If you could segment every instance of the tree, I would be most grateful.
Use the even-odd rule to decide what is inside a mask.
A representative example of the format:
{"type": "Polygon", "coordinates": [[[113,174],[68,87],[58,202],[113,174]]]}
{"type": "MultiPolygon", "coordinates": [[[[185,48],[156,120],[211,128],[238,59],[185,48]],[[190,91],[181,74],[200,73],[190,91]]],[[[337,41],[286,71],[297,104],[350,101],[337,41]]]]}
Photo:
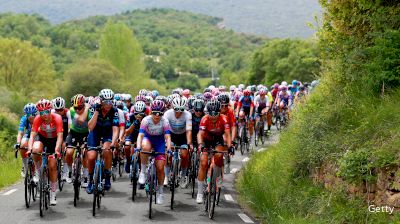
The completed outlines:
{"type": "Polygon", "coordinates": [[[99,59],[88,59],[75,64],[69,69],[65,72],[64,77],[65,83],[63,88],[64,92],[64,96],[69,99],[74,95],[80,93],[86,96],[97,96],[100,90],[104,88],[109,88],[116,92],[121,91],[121,83],[120,81],[124,75],[116,69],[112,64],[107,61],[99,59]]]}
{"type": "Polygon", "coordinates": [[[192,74],[181,74],[178,79],[177,81],[178,86],[182,88],[186,88],[191,90],[193,91],[198,89],[201,87],[197,76],[192,74]]]}
{"type": "Polygon", "coordinates": [[[37,100],[37,98],[54,96],[52,95],[56,92],[55,77],[55,73],[53,67],[51,58],[42,50],[36,47],[32,46],[30,42],[22,41],[15,39],[6,39],[0,38],[0,76],[1,84],[11,90],[22,94],[30,100],[37,100]]]}

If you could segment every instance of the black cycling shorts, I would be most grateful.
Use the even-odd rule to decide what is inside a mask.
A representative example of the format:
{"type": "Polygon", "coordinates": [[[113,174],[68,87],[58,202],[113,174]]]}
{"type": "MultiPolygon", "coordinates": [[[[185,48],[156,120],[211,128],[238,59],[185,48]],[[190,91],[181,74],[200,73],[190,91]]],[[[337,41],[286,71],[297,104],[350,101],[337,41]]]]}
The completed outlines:
{"type": "Polygon", "coordinates": [[[55,149],[57,141],[57,137],[55,138],[48,138],[44,137],[39,134],[38,133],[39,138],[38,142],[39,140],[44,146],[43,152],[44,150],[44,152],[52,154],[55,153],[55,149]]]}

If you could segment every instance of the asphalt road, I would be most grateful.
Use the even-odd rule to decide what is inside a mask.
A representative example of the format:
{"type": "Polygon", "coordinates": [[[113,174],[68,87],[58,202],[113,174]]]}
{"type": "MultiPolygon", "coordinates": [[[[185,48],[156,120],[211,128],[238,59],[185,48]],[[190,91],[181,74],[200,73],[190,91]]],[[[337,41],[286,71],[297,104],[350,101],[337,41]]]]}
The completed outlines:
{"type": "MultiPolygon", "coordinates": [[[[190,189],[178,189],[175,200],[175,206],[174,210],[170,210],[170,194],[167,188],[164,189],[165,195],[165,200],[163,205],[153,205],[153,220],[148,220],[148,202],[144,190],[139,190],[136,202],[132,202],[130,197],[131,187],[128,177],[125,175],[112,183],[112,188],[102,199],[101,207],[94,218],[92,215],[92,195],[89,195],[81,188],[81,197],[76,208],[73,205],[73,191],[72,184],[65,184],[63,191],[57,193],[57,200],[58,204],[49,208],[45,213],[42,219],[39,214],[38,200],[32,203],[30,208],[25,208],[24,195],[24,187],[22,182],[4,189],[0,193],[0,223],[43,223],[47,222],[56,223],[83,223],[87,224],[94,223],[98,224],[103,223],[111,224],[122,223],[150,223],[154,222],[175,223],[258,223],[255,219],[241,209],[237,202],[237,194],[234,188],[234,179],[236,174],[249,159],[250,155],[246,153],[242,156],[238,150],[231,161],[231,174],[225,174],[220,203],[215,209],[215,215],[213,220],[209,219],[203,205],[198,205],[191,196],[190,189]]],[[[276,140],[276,134],[265,144],[263,148],[272,142],[276,140]]],[[[264,149],[256,149],[253,151],[259,151],[264,149]]]]}

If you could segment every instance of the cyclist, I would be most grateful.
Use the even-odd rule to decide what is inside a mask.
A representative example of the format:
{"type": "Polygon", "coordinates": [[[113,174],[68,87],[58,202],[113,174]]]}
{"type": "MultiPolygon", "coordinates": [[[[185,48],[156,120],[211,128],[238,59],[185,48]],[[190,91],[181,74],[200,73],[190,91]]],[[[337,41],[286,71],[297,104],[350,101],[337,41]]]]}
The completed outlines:
{"type": "MultiPolygon", "coordinates": [[[[88,131],[89,109],[89,104],[85,104],[85,96],[81,94],[76,94],[73,98],[72,106],[67,113],[67,115],[69,122],[69,132],[66,141],[67,146],[65,158],[69,168],[72,166],[73,160],[74,150],[73,146],[75,146],[79,143],[81,147],[84,143],[84,138],[88,137],[89,129],[88,131]]],[[[87,187],[88,183],[87,177],[88,176],[87,162],[85,158],[82,163],[83,167],[83,175],[81,187],[87,187]]],[[[83,154],[86,152],[82,152],[82,156],[83,154]]]]}
{"type": "MultiPolygon", "coordinates": [[[[147,116],[142,120],[137,141],[137,147],[139,151],[141,149],[146,152],[150,152],[153,148],[156,152],[165,153],[165,145],[167,146],[167,150],[170,151],[171,149],[171,140],[170,133],[171,135],[170,126],[168,120],[163,117],[163,112],[165,109],[165,105],[163,101],[159,100],[156,100],[152,102],[151,108],[152,112],[150,116],[147,116]]],[[[164,154],[162,155],[156,155],[156,165],[158,184],[156,191],[157,191],[156,204],[163,204],[164,199],[163,188],[163,182],[165,177],[164,168],[166,159],[164,154]]],[[[146,180],[146,175],[145,173],[147,169],[148,159],[149,155],[141,153],[140,157],[141,161],[141,169],[138,180],[139,184],[144,184],[146,180]]]]}
{"type": "Polygon", "coordinates": [[[230,99],[228,94],[227,93],[223,94],[222,94],[217,97],[221,105],[221,114],[225,115],[227,118],[230,126],[231,132],[231,138],[233,142],[236,137],[237,129],[236,121],[235,117],[234,112],[230,105],[230,99]]]}
{"type": "Polygon", "coordinates": [[[197,145],[197,135],[199,131],[200,127],[200,122],[204,115],[205,104],[203,99],[197,99],[193,102],[192,107],[193,107],[192,118],[192,136],[194,136],[192,140],[193,143],[196,147],[197,145]]]}
{"type": "Polygon", "coordinates": [[[287,113],[288,119],[289,117],[290,107],[292,104],[292,98],[291,94],[288,93],[288,87],[286,86],[281,86],[281,90],[278,95],[276,99],[276,104],[280,109],[280,111],[287,110],[288,110],[287,113]]]}
{"type": "MultiPolygon", "coordinates": [[[[119,125],[118,127],[119,131],[118,138],[118,142],[124,143],[125,141],[125,136],[126,122],[127,112],[124,111],[124,104],[122,101],[118,101],[114,99],[113,104],[115,109],[117,109],[118,113],[119,125]]],[[[117,164],[118,158],[120,155],[119,143],[117,143],[116,146],[115,150],[113,152],[114,157],[113,162],[113,170],[112,170],[114,174],[118,171],[117,168],[117,164]]],[[[126,99],[126,94],[122,94],[122,99],[126,99]]]]}
{"type": "Polygon", "coordinates": [[[299,103],[303,102],[306,95],[308,94],[306,90],[305,86],[301,85],[299,88],[299,91],[296,92],[295,98],[295,102],[299,102],[299,103]]]}
{"type": "Polygon", "coordinates": [[[96,103],[90,109],[88,126],[89,130],[88,141],[88,153],[87,151],[89,177],[90,181],[86,190],[88,194],[92,194],[94,189],[93,184],[93,175],[95,163],[97,156],[96,147],[100,145],[101,137],[103,144],[103,152],[105,172],[105,180],[104,189],[109,190],[111,186],[110,178],[112,163],[112,153],[110,149],[115,147],[118,137],[119,114],[117,109],[113,107],[113,98],[114,94],[112,90],[108,89],[104,89],[99,92],[100,104],[96,103]]]}
{"type": "Polygon", "coordinates": [[[126,160],[125,166],[125,170],[128,174],[130,171],[130,165],[132,153],[131,145],[136,143],[137,137],[139,133],[140,126],[142,119],[146,116],[145,111],[146,113],[146,105],[143,101],[139,101],[134,104],[133,109],[134,107],[134,112],[129,115],[129,122],[130,126],[126,129],[125,134],[126,136],[125,141],[126,143],[124,148],[126,160]]]}
{"type": "MultiPolygon", "coordinates": [[[[42,153],[44,148],[46,148],[46,153],[55,153],[57,158],[59,158],[61,154],[61,150],[63,139],[63,124],[61,116],[52,112],[51,114],[52,104],[50,101],[45,99],[41,99],[36,105],[37,110],[39,111],[39,115],[36,116],[33,122],[32,129],[30,136],[28,147],[28,154],[32,152],[37,153],[42,153]],[[36,138],[38,135],[38,139],[36,138]]],[[[56,205],[57,203],[56,199],[57,179],[57,159],[52,155],[48,157],[48,164],[50,181],[51,185],[50,196],[50,205],[56,205]]],[[[38,168],[41,167],[42,157],[38,155],[33,155],[33,159],[36,167],[38,168]]],[[[38,183],[39,177],[39,169],[35,169],[34,181],[38,183]]]]}
{"type": "Polygon", "coordinates": [[[254,100],[256,115],[256,127],[257,127],[261,117],[261,122],[263,122],[267,121],[268,127],[268,132],[270,132],[270,129],[272,125],[272,113],[271,115],[270,110],[272,103],[270,97],[266,96],[267,92],[265,88],[264,88],[259,91],[259,95],[256,96],[254,100]]]}
{"type": "Polygon", "coordinates": [[[250,122],[248,124],[248,129],[250,133],[250,141],[248,142],[251,142],[251,137],[253,134],[254,121],[254,117],[253,115],[254,109],[253,96],[251,95],[251,91],[248,89],[247,89],[243,91],[243,96],[240,97],[238,101],[238,104],[236,110],[236,117],[239,117],[240,120],[242,120],[246,117],[250,118],[250,122]]]}
{"type": "MultiPolygon", "coordinates": [[[[164,118],[168,120],[171,130],[171,140],[176,146],[180,146],[185,145],[189,146],[191,150],[193,149],[192,138],[192,117],[191,113],[185,110],[187,103],[187,97],[176,97],[172,102],[173,109],[167,110],[164,115],[164,118]]],[[[188,184],[187,172],[189,165],[189,154],[188,150],[181,150],[180,152],[181,162],[180,166],[182,171],[180,180],[180,184],[181,188],[186,188],[188,184]]],[[[169,172],[169,166],[165,169],[167,175],[169,172]]]]}
{"type": "Polygon", "coordinates": [[[26,170],[27,172],[28,163],[28,159],[26,153],[26,149],[21,149],[19,148],[24,148],[28,147],[28,143],[31,131],[32,125],[36,115],[37,115],[37,110],[35,104],[31,103],[29,103],[25,105],[23,110],[25,114],[21,117],[18,132],[17,139],[17,143],[14,147],[15,149],[20,149],[20,153],[22,159],[23,167],[22,165],[21,175],[24,179],[25,175],[26,170]]]}
{"type": "MultiPolygon", "coordinates": [[[[52,102],[53,108],[52,113],[56,113],[60,115],[62,117],[63,125],[63,131],[64,129],[63,136],[63,143],[62,147],[63,151],[65,150],[65,146],[66,138],[68,134],[69,126],[69,121],[67,115],[68,110],[65,106],[65,101],[62,97],[58,97],[52,100],[52,102]]],[[[72,160],[71,163],[67,165],[67,162],[65,157],[63,157],[63,161],[65,165],[63,166],[62,175],[62,180],[68,182],[66,183],[70,183],[72,182],[71,177],[71,171],[72,160]]]]}
{"type": "MultiPolygon", "coordinates": [[[[208,166],[208,152],[202,150],[206,147],[209,148],[214,148],[219,151],[227,151],[227,149],[224,145],[224,138],[229,151],[232,153],[230,130],[229,121],[225,115],[220,114],[220,102],[215,100],[214,100],[207,103],[206,107],[208,114],[203,117],[200,124],[200,130],[197,136],[198,140],[198,145],[199,150],[203,151],[200,157],[200,166],[198,176],[198,191],[196,201],[199,204],[203,203],[203,192],[205,184],[204,182],[208,166]]],[[[216,165],[223,167],[223,155],[217,154],[213,157],[212,157],[210,166],[216,165]]]]}
{"type": "Polygon", "coordinates": [[[186,89],[182,91],[182,96],[187,97],[185,98],[189,98],[191,95],[191,94],[189,89],[186,89]]]}

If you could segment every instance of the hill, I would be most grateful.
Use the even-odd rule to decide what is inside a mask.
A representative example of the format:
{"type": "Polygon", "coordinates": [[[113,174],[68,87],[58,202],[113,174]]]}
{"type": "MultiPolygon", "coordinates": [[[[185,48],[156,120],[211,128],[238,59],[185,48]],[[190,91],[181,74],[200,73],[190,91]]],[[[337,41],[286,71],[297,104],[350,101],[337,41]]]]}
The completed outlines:
{"type": "Polygon", "coordinates": [[[299,37],[303,38],[312,36],[314,31],[307,27],[305,23],[314,21],[313,17],[315,13],[320,13],[321,9],[317,0],[282,0],[278,1],[272,0],[206,0],[199,1],[191,0],[140,0],[130,1],[126,0],[122,1],[92,0],[75,0],[69,1],[55,0],[51,1],[43,0],[32,1],[26,0],[14,1],[0,0],[0,12],[35,13],[42,15],[53,23],[60,23],[74,19],[80,19],[95,15],[110,15],[123,12],[128,10],[152,8],[168,8],[205,14],[222,18],[224,19],[224,25],[238,32],[265,35],[269,37],[299,37]]]}

